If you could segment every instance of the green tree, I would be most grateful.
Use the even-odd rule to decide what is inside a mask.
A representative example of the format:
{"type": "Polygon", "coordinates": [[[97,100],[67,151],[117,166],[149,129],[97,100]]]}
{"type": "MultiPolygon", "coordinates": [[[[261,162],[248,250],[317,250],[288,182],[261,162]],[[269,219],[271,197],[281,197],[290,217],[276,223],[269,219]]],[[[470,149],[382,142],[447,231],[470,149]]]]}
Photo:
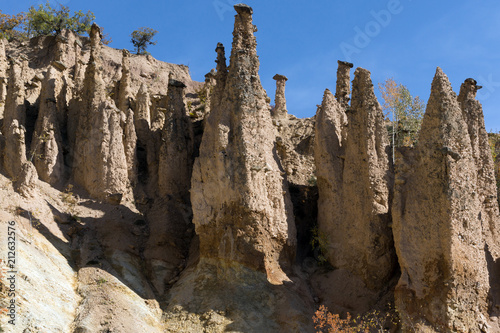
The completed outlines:
{"type": "Polygon", "coordinates": [[[22,37],[23,35],[22,31],[16,30],[16,29],[21,27],[26,19],[25,13],[20,13],[12,15],[2,13],[0,9],[0,38],[11,39],[15,37],[22,37]]]}
{"type": "Polygon", "coordinates": [[[28,37],[34,37],[42,35],[57,35],[64,29],[70,30],[77,34],[81,35],[89,32],[95,17],[93,13],[89,11],[86,14],[81,11],[74,12],[71,17],[69,7],[61,5],[57,8],[53,8],[47,0],[46,5],[40,5],[36,8],[31,6],[26,14],[26,22],[24,27],[28,37]]]}
{"type": "Polygon", "coordinates": [[[131,41],[135,49],[135,53],[139,55],[150,54],[146,50],[149,45],[156,45],[157,42],[152,40],[154,36],[159,32],[155,30],[147,27],[141,27],[131,33],[131,41]]]}
{"type": "Polygon", "coordinates": [[[415,145],[418,139],[418,135],[425,110],[425,105],[418,96],[413,97],[406,86],[396,83],[393,78],[388,78],[383,84],[379,83],[379,90],[384,101],[382,106],[387,120],[391,120],[391,125],[389,128],[391,139],[393,143],[393,147],[410,146],[415,145]]]}

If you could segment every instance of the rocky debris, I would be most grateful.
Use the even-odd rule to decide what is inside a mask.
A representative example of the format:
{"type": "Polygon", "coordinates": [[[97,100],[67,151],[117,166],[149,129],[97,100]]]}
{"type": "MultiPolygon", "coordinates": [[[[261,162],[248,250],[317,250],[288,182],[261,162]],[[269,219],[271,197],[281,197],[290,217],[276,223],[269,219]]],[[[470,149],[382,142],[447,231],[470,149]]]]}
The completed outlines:
{"type": "Polygon", "coordinates": [[[64,84],[60,72],[55,67],[50,66],[42,85],[42,90],[40,96],[40,106],[31,145],[31,149],[33,156],[33,161],[40,179],[52,185],[59,185],[64,177],[64,165],[62,141],[60,126],[58,119],[57,98],[64,84]]]}
{"type": "Polygon", "coordinates": [[[272,114],[273,118],[282,118],[286,117],[287,113],[286,101],[285,94],[285,86],[288,79],[285,75],[276,74],[273,78],[276,82],[275,104],[272,114]]]}
{"type": "Polygon", "coordinates": [[[174,80],[170,80],[168,89],[167,102],[167,109],[165,123],[162,132],[162,141],[159,154],[158,191],[159,195],[163,197],[168,196],[174,197],[187,203],[189,202],[189,191],[191,183],[191,176],[193,161],[193,131],[191,123],[186,114],[186,108],[184,100],[184,88],[186,87],[182,82],[174,80]]]}
{"type": "Polygon", "coordinates": [[[120,193],[129,193],[129,184],[128,169],[124,148],[124,134],[121,126],[123,114],[115,105],[113,101],[107,95],[107,90],[101,76],[100,61],[100,29],[95,23],[90,31],[92,48],[91,55],[86,70],[78,117],[78,126],[76,130],[74,153],[74,163],[73,170],[75,182],[83,186],[92,197],[104,200],[109,194],[120,193]]]}
{"type": "Polygon", "coordinates": [[[395,269],[395,257],[390,226],[389,205],[390,191],[392,187],[391,165],[388,155],[389,143],[382,110],[375,96],[369,70],[357,68],[353,85],[352,104],[346,118],[343,106],[333,98],[330,92],[326,92],[322,106],[318,110],[316,133],[319,137],[315,149],[319,191],[318,219],[320,230],[328,240],[326,257],[334,267],[341,268],[362,279],[369,289],[380,290],[389,280],[395,269]]]}
{"type": "Polygon", "coordinates": [[[336,91],[335,96],[337,100],[344,108],[348,108],[350,97],[349,99],[350,93],[350,70],[353,66],[353,64],[348,62],[338,60],[337,78],[336,87],[336,91]]]}
{"type": "MultiPolygon", "coordinates": [[[[401,277],[395,292],[397,306],[403,321],[403,330],[410,329],[414,323],[421,323],[421,329],[437,331],[479,332],[488,310],[487,300],[489,285],[481,218],[483,196],[478,189],[478,173],[464,112],[478,112],[466,107],[476,103],[464,103],[462,112],[446,75],[437,67],[419,137],[418,146],[414,149],[401,150],[397,155],[396,183],[393,210],[395,244],[401,269],[401,277]]],[[[462,97],[464,102],[475,87],[466,82],[462,97]]]]}
{"type": "Polygon", "coordinates": [[[250,8],[245,5],[235,5],[236,14],[231,62],[222,100],[219,106],[213,109],[208,119],[200,150],[200,156],[196,159],[193,172],[191,199],[193,207],[193,219],[200,242],[200,257],[236,262],[255,270],[267,273],[269,281],[279,284],[288,279],[282,269],[292,263],[295,244],[295,231],[291,206],[289,194],[279,170],[279,162],[273,152],[276,134],[270,115],[265,92],[261,85],[258,74],[259,62],[256,52],[256,43],[250,8]]]}

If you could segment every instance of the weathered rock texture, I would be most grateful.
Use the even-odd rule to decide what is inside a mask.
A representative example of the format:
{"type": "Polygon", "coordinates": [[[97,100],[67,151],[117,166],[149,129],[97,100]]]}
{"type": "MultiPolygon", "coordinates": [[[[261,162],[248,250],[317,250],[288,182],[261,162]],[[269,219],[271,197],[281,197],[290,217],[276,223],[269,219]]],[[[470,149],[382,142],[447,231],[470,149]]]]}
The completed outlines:
{"type": "Polygon", "coordinates": [[[4,111],[6,99],[7,89],[7,72],[9,67],[5,51],[5,46],[7,42],[5,39],[0,39],[0,119],[3,118],[4,111]]]}
{"type": "Polygon", "coordinates": [[[378,289],[388,282],[395,268],[395,261],[390,224],[389,208],[390,190],[392,186],[391,165],[388,155],[389,144],[381,107],[376,99],[369,71],[358,67],[355,73],[351,108],[346,117],[343,106],[327,91],[322,105],[318,110],[316,126],[316,163],[320,196],[318,216],[319,231],[328,239],[326,256],[332,265],[346,270],[362,279],[370,289],[378,289]]]}
{"type": "Polygon", "coordinates": [[[8,92],[6,100],[3,121],[3,132],[7,133],[11,124],[14,119],[18,120],[19,125],[24,126],[26,121],[25,94],[25,89],[22,65],[11,58],[10,62],[8,86],[8,92]]]}
{"type": "MultiPolygon", "coordinates": [[[[316,171],[318,190],[319,194],[318,201],[318,225],[321,235],[325,235],[330,239],[331,235],[335,235],[338,231],[343,229],[344,221],[343,216],[344,208],[343,195],[342,195],[345,153],[347,121],[347,116],[344,109],[337,101],[331,92],[327,89],[324,94],[322,103],[317,110],[315,132],[314,159],[316,166],[316,171]]],[[[329,257],[334,255],[333,251],[327,254],[329,257]]],[[[339,234],[336,238],[343,238],[339,234]]]]}
{"type": "MultiPolygon", "coordinates": [[[[423,121],[417,149],[400,151],[397,162],[395,197],[393,207],[395,243],[401,269],[401,277],[396,290],[396,302],[402,317],[404,331],[416,326],[419,331],[432,331],[479,332],[485,323],[489,286],[482,221],[486,219],[483,206],[484,195],[478,185],[478,172],[464,113],[478,112],[476,103],[475,110],[470,109],[471,101],[464,104],[464,112],[460,108],[456,97],[445,74],[438,68],[432,84],[432,89],[423,121]]],[[[470,94],[475,88],[467,83],[463,87],[462,101],[474,97],[470,94]]]]}
{"type": "Polygon", "coordinates": [[[78,127],[76,133],[74,153],[74,180],[81,185],[94,197],[101,199],[105,199],[110,195],[119,193],[124,194],[129,190],[128,168],[125,155],[121,122],[122,115],[120,111],[106,93],[106,87],[101,77],[100,60],[100,31],[98,26],[93,24],[91,34],[91,41],[92,49],[90,59],[86,69],[84,85],[81,97],[81,106],[78,127]]]}
{"type": "Polygon", "coordinates": [[[132,107],[132,99],[133,97],[131,89],[131,85],[130,80],[131,82],[130,71],[130,62],[129,60],[130,52],[124,49],[123,51],[122,68],[122,75],[120,80],[119,85],[117,100],[117,105],[120,110],[125,113],[132,107]]]}
{"type": "Polygon", "coordinates": [[[26,120],[25,97],[25,89],[23,71],[21,66],[16,62],[12,60],[10,66],[8,91],[5,108],[3,123],[4,142],[3,161],[4,167],[7,173],[13,180],[15,190],[25,195],[27,195],[37,179],[33,164],[27,158],[25,135],[26,130],[24,125],[26,120]]]}
{"type": "Polygon", "coordinates": [[[189,202],[189,190],[191,186],[191,177],[193,161],[193,131],[191,123],[186,114],[186,109],[184,99],[184,89],[186,86],[181,82],[174,80],[170,80],[167,98],[167,109],[165,122],[162,134],[162,143],[159,155],[159,170],[158,187],[160,196],[164,197],[168,195],[189,202]]]}
{"type": "Polygon", "coordinates": [[[337,74],[336,91],[335,96],[338,102],[345,108],[348,106],[350,98],[350,70],[353,66],[353,64],[348,62],[340,61],[339,59],[338,64],[337,74]]]}
{"type": "Polygon", "coordinates": [[[228,71],[225,54],[225,49],[222,43],[218,43],[215,50],[217,54],[217,58],[215,62],[217,63],[215,81],[215,85],[210,104],[212,108],[219,108],[224,92],[228,75],[228,71]]]}
{"type": "Polygon", "coordinates": [[[64,165],[62,139],[61,135],[59,119],[58,120],[57,98],[62,87],[62,76],[59,70],[52,66],[50,66],[43,83],[40,98],[40,106],[32,141],[31,148],[33,156],[33,162],[37,170],[40,179],[52,185],[59,185],[63,179],[64,173],[64,165]]]}
{"type": "Polygon", "coordinates": [[[286,117],[287,113],[286,101],[285,94],[285,90],[286,82],[288,79],[285,75],[276,74],[273,78],[276,82],[275,105],[273,110],[272,116],[276,118],[281,118],[286,117]]]}
{"type": "Polygon", "coordinates": [[[477,90],[481,88],[474,79],[466,79],[461,86],[458,101],[461,108],[471,141],[472,153],[475,162],[477,173],[477,184],[479,199],[481,206],[481,218],[489,250],[495,259],[500,256],[500,250],[498,241],[500,232],[498,223],[500,219],[497,201],[497,189],[494,168],[494,163],[491,152],[488,139],[488,134],[485,128],[484,117],[481,104],[475,99],[477,90]]]}
{"type": "Polygon", "coordinates": [[[250,7],[235,5],[236,14],[231,62],[222,100],[219,106],[213,109],[207,122],[199,156],[195,163],[192,182],[191,197],[193,208],[193,219],[200,242],[200,256],[224,261],[240,263],[256,270],[266,272],[269,280],[276,284],[288,279],[281,268],[290,264],[293,258],[295,235],[292,212],[287,208],[291,205],[288,192],[283,182],[274,148],[275,131],[271,120],[265,92],[261,85],[258,74],[259,62],[256,53],[256,43],[250,7]]]}

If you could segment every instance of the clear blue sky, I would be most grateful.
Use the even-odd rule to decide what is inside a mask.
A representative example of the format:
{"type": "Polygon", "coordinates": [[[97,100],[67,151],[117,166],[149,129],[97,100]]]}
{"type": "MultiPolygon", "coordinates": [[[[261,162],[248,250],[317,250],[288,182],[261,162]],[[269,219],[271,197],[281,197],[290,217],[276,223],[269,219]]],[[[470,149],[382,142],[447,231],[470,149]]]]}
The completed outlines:
{"type": "MultiPolygon", "coordinates": [[[[262,82],[270,97],[274,99],[275,83],[272,77],[276,72],[288,76],[286,91],[288,111],[300,117],[312,117],[321,101],[325,87],[335,91],[337,60],[350,60],[355,66],[370,69],[375,86],[390,77],[407,86],[412,94],[427,100],[430,93],[430,85],[437,66],[441,67],[450,79],[454,90],[458,93],[461,83],[468,77],[475,78],[484,87],[478,95],[485,113],[487,130],[500,131],[500,1],[496,0],[439,0],[382,0],[372,1],[351,0],[347,1],[325,0],[304,1],[300,0],[275,1],[247,0],[254,10],[254,22],[260,30],[256,33],[261,64],[260,73],[262,82]]],[[[113,39],[112,48],[131,48],[129,33],[143,25],[158,30],[158,44],[149,48],[153,56],[164,61],[189,65],[193,80],[204,81],[204,76],[214,65],[216,42],[223,42],[229,56],[234,18],[233,4],[241,1],[225,0],[121,0],[59,0],[72,10],[94,11],[97,21],[113,39]]],[[[12,14],[46,2],[41,0],[0,0],[2,12],[12,14]]]]}

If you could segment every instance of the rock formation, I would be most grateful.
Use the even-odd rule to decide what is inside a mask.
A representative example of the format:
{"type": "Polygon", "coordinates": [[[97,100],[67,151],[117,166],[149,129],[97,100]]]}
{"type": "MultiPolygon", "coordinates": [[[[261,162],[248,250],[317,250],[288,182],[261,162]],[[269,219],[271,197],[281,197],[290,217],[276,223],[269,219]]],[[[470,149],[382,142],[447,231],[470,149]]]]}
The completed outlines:
{"type": "Polygon", "coordinates": [[[122,58],[122,75],[119,84],[118,95],[116,105],[122,112],[127,113],[128,109],[132,108],[132,99],[133,95],[131,90],[130,64],[129,58],[131,53],[127,50],[125,48],[122,52],[123,57],[122,58]]]}
{"type": "Polygon", "coordinates": [[[6,99],[7,89],[7,72],[9,67],[5,51],[5,45],[7,42],[3,37],[0,41],[0,119],[3,118],[6,99]]]}
{"type": "MultiPolygon", "coordinates": [[[[315,134],[314,157],[316,168],[316,173],[319,196],[318,201],[318,226],[321,235],[326,235],[328,239],[343,229],[344,222],[343,215],[344,210],[342,193],[345,154],[346,136],[347,117],[344,109],[327,88],[324,94],[322,104],[318,108],[316,116],[315,134]]],[[[335,252],[330,249],[329,253],[324,254],[333,258],[335,252]]],[[[333,239],[343,239],[342,234],[333,239]]]]}
{"type": "MultiPolygon", "coordinates": [[[[359,67],[354,74],[352,104],[346,118],[343,106],[327,91],[322,105],[318,110],[316,129],[317,141],[315,147],[316,164],[320,197],[318,207],[318,221],[320,230],[328,240],[326,257],[334,267],[341,268],[361,278],[370,289],[378,289],[387,283],[395,268],[395,260],[390,227],[389,205],[390,191],[392,185],[391,166],[387,152],[389,144],[381,107],[376,99],[369,71],[359,67]]],[[[339,70],[342,74],[338,81],[344,81],[347,72],[339,70]]],[[[344,87],[339,91],[344,92],[349,90],[344,87]]],[[[341,68],[350,68],[341,63],[341,68]]]]}
{"type": "Polygon", "coordinates": [[[107,199],[110,195],[127,193],[129,188],[128,169],[124,148],[123,130],[121,126],[122,117],[121,112],[107,95],[107,90],[100,73],[100,28],[94,23],[91,32],[91,53],[89,63],[86,68],[85,79],[81,97],[81,105],[78,126],[76,133],[74,152],[74,164],[73,168],[75,182],[81,185],[94,197],[101,199],[107,199]]]}
{"type": "Polygon", "coordinates": [[[40,179],[52,185],[59,185],[63,179],[64,173],[64,165],[61,133],[60,128],[60,123],[58,119],[57,98],[62,86],[62,77],[60,71],[54,67],[50,66],[42,86],[42,90],[40,96],[40,106],[32,141],[31,148],[33,156],[33,162],[37,170],[40,179]]]}
{"type": "Polygon", "coordinates": [[[193,144],[193,132],[191,123],[186,114],[186,109],[184,99],[184,88],[186,87],[184,83],[171,79],[169,85],[167,99],[167,109],[165,123],[162,132],[162,142],[159,154],[158,181],[158,185],[159,195],[163,197],[170,196],[189,202],[189,191],[191,183],[193,144]]]}
{"type": "Polygon", "coordinates": [[[290,199],[279,170],[278,161],[273,153],[275,133],[266,101],[266,96],[258,75],[259,63],[256,53],[256,43],[252,21],[252,9],[244,5],[235,5],[236,14],[231,62],[222,100],[219,106],[213,109],[208,120],[200,150],[200,154],[194,165],[191,196],[193,208],[193,219],[200,242],[200,257],[239,263],[259,271],[267,272],[268,279],[276,284],[288,279],[282,271],[282,265],[289,265],[293,257],[295,234],[292,215],[290,209],[290,199]]]}
{"type": "Polygon", "coordinates": [[[13,59],[10,59],[8,86],[8,92],[5,105],[3,124],[3,133],[7,133],[14,119],[17,120],[19,125],[24,126],[26,121],[25,96],[25,89],[23,71],[22,65],[13,59]]]}
{"type": "Polygon", "coordinates": [[[285,94],[285,86],[288,79],[285,75],[276,74],[273,78],[276,82],[275,105],[273,111],[273,117],[278,118],[282,118],[286,117],[287,113],[286,101],[285,94]]]}
{"type": "Polygon", "coordinates": [[[210,113],[211,107],[211,103],[212,95],[216,85],[216,74],[217,76],[215,69],[212,69],[210,72],[205,75],[205,83],[203,89],[204,99],[204,103],[205,103],[203,112],[205,117],[210,113]]]}
{"type": "Polygon", "coordinates": [[[335,96],[338,102],[345,108],[348,106],[350,98],[349,99],[350,93],[350,70],[353,66],[353,64],[348,62],[338,60],[337,78],[336,87],[336,91],[335,96]]]}
{"type": "Polygon", "coordinates": [[[217,63],[215,80],[216,82],[212,96],[210,104],[212,108],[218,108],[224,93],[226,82],[228,75],[228,71],[226,63],[225,49],[222,43],[218,43],[215,50],[217,54],[217,58],[215,62],[217,63]]]}
{"type": "Polygon", "coordinates": [[[458,101],[463,113],[463,117],[467,125],[472,147],[472,155],[475,162],[477,173],[477,186],[479,198],[481,205],[481,218],[483,226],[483,230],[486,234],[488,249],[494,258],[500,258],[500,250],[498,240],[500,232],[498,222],[500,219],[497,201],[497,191],[496,180],[494,170],[494,164],[489,144],[488,134],[485,128],[484,117],[481,104],[475,99],[477,91],[481,88],[474,79],[466,79],[461,86],[458,101]]]}
{"type": "MultiPolygon", "coordinates": [[[[473,103],[465,103],[462,112],[446,75],[438,68],[432,84],[431,93],[419,136],[417,149],[402,150],[397,157],[396,184],[393,208],[395,244],[401,269],[401,277],[396,290],[396,304],[402,316],[404,331],[418,325],[419,330],[469,332],[479,332],[485,323],[489,285],[482,229],[482,191],[478,187],[478,175],[469,133],[464,117],[464,112],[478,112],[469,108],[473,103]]],[[[462,88],[462,102],[474,96],[469,94],[476,88],[467,81],[462,88]]]]}

